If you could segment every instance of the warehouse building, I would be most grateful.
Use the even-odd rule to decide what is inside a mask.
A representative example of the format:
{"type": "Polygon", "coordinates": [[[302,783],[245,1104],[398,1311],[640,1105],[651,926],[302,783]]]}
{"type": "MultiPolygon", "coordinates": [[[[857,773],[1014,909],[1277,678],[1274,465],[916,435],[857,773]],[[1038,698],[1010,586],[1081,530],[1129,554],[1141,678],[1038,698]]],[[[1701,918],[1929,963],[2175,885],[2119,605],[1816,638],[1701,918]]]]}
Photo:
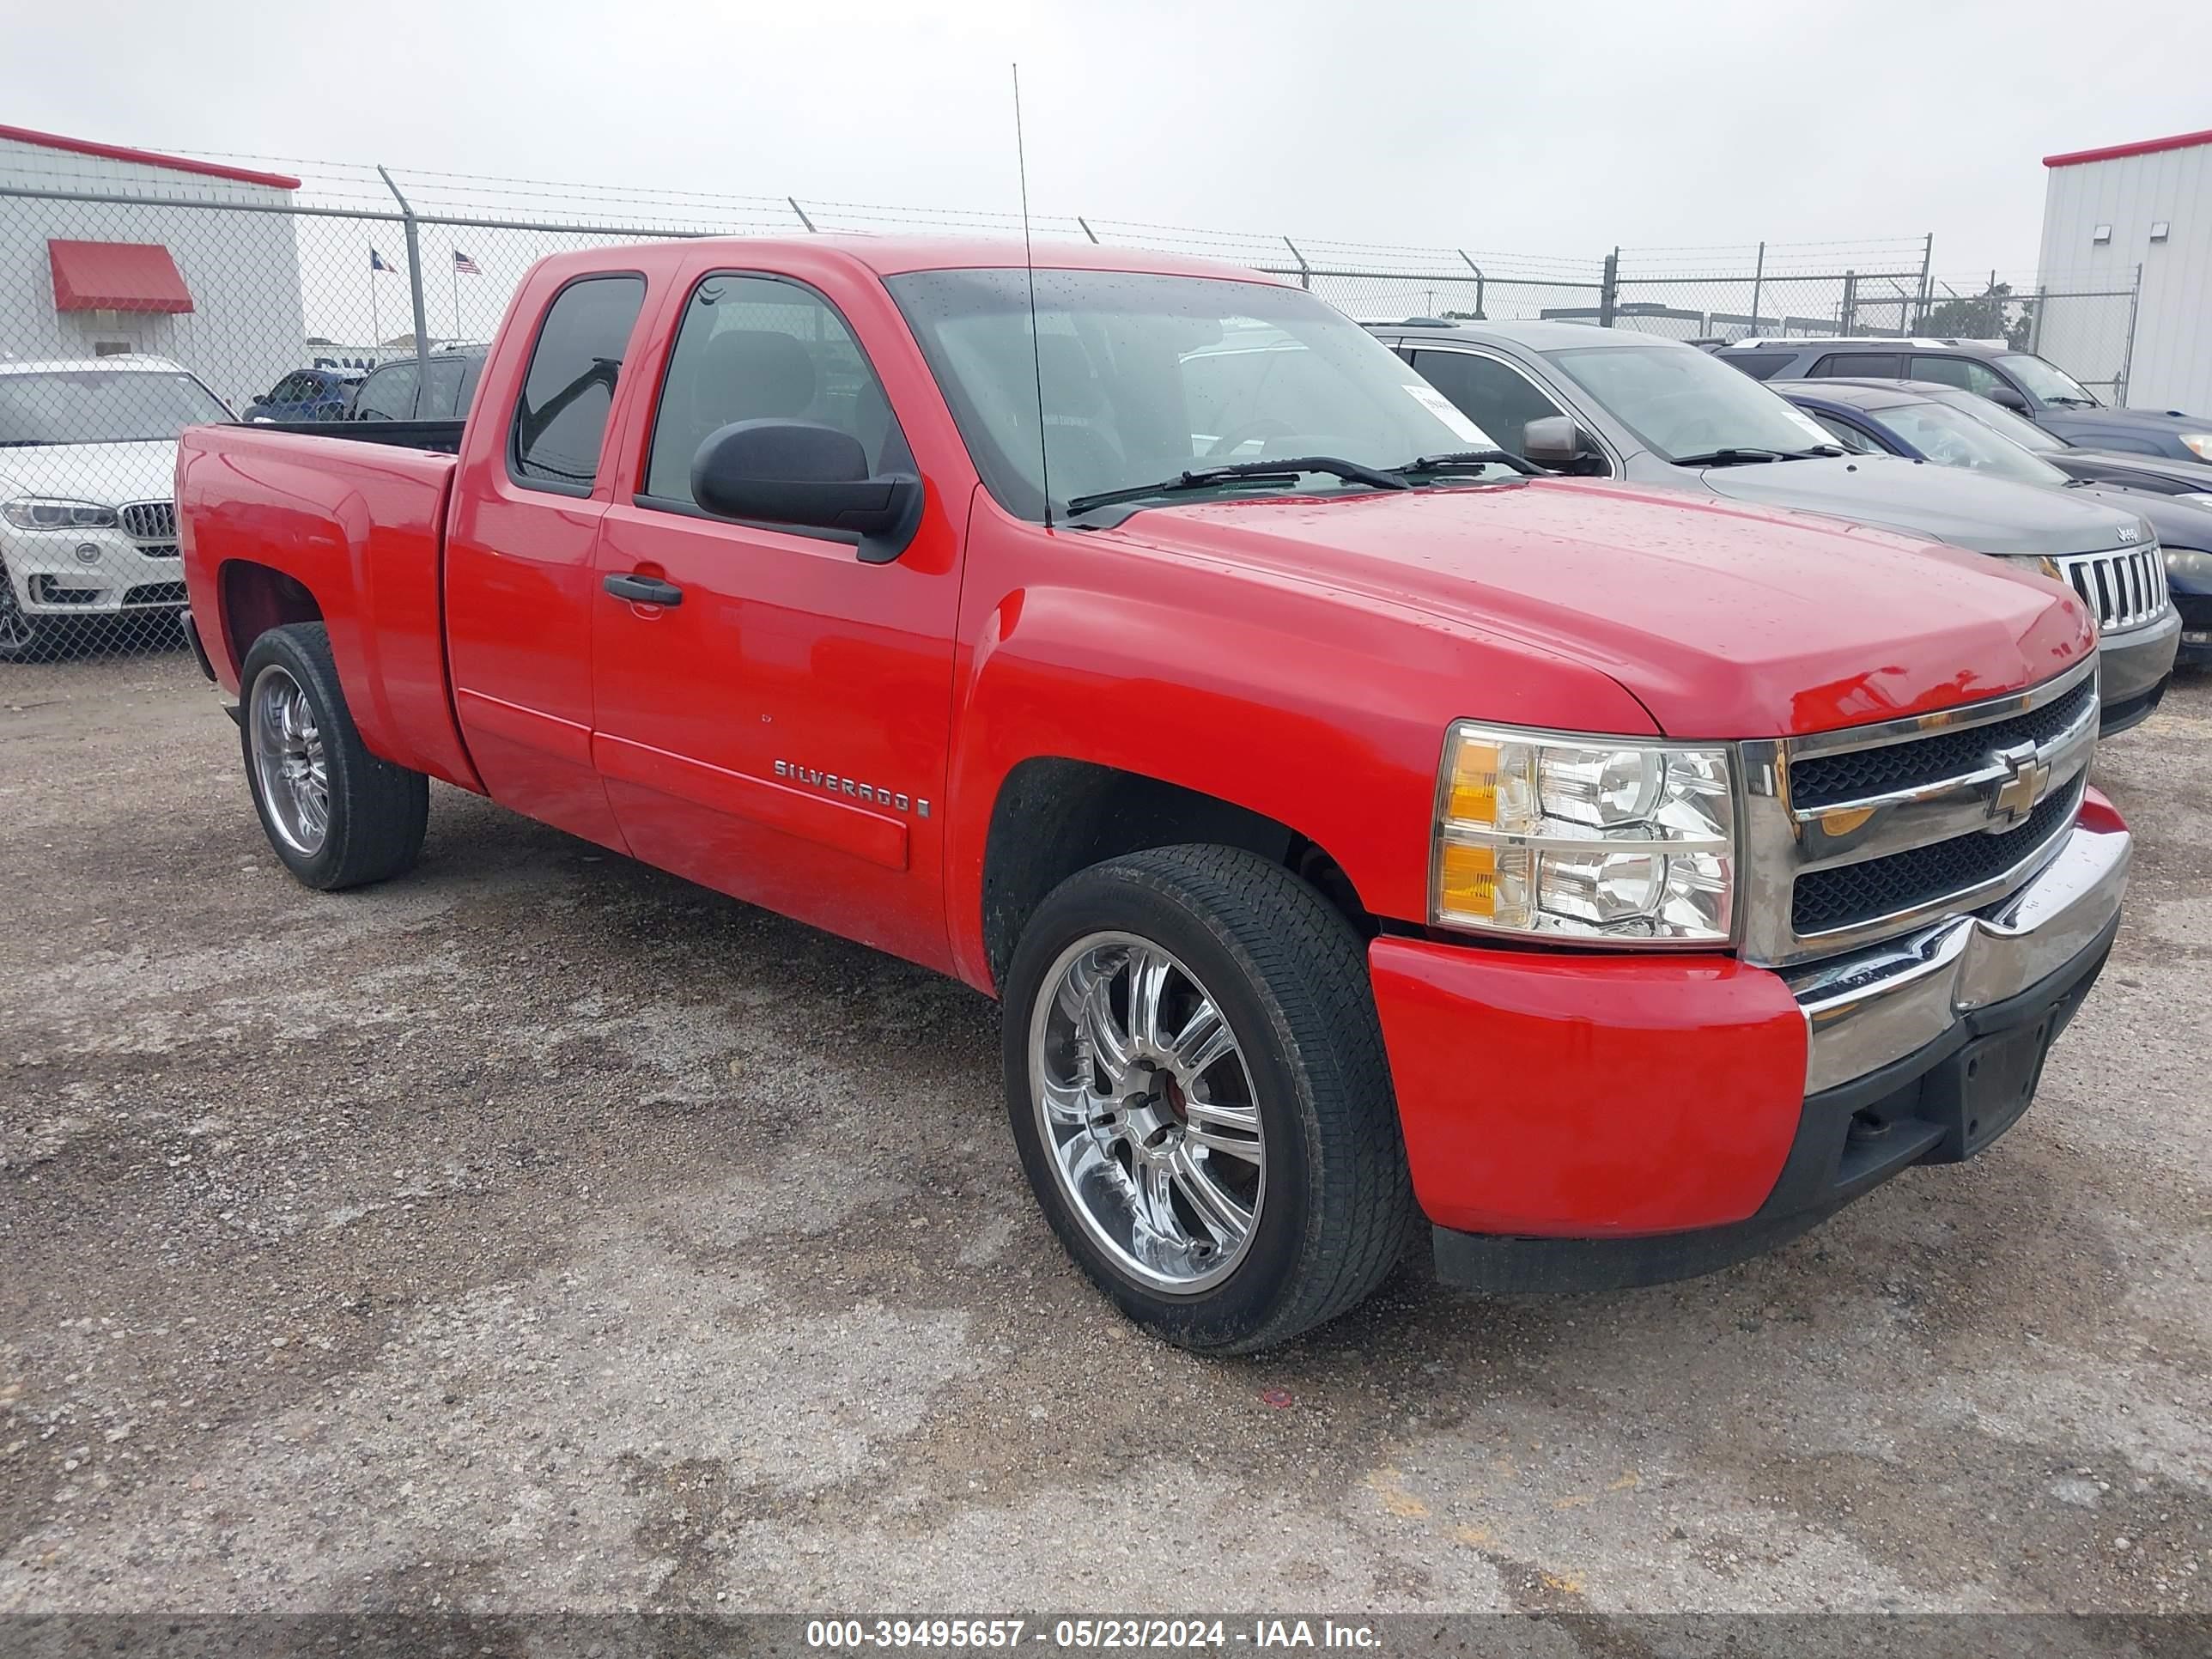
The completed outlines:
{"type": "Polygon", "coordinates": [[[2049,305],[2054,330],[2063,323],[2113,335],[2105,349],[2125,366],[2125,404],[2212,415],[2212,130],[2046,157],[2048,177],[2039,269],[2040,284],[2049,294],[2090,296],[2049,305]]]}
{"type": "Polygon", "coordinates": [[[0,355],[21,358],[81,358],[125,352],[149,353],[177,360],[235,405],[266,389],[299,362],[304,331],[300,267],[293,220],[287,213],[251,210],[289,205],[298,179],[0,125],[0,355]],[[248,210],[211,213],[190,204],[217,203],[248,210]],[[128,195],[130,203],[71,198],[128,195]]]}

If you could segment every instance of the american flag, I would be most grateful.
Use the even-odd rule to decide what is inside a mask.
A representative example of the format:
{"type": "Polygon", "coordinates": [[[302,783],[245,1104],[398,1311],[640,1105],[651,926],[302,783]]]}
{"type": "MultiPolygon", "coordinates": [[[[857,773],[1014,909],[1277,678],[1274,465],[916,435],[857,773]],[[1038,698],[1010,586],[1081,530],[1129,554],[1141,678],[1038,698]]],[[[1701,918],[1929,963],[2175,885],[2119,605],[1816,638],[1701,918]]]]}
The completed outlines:
{"type": "Polygon", "coordinates": [[[466,254],[458,250],[453,252],[453,269],[457,274],[482,275],[481,268],[466,254]]]}
{"type": "Polygon", "coordinates": [[[371,247],[371,273],[392,271],[394,268],[384,259],[379,252],[371,247]]]}

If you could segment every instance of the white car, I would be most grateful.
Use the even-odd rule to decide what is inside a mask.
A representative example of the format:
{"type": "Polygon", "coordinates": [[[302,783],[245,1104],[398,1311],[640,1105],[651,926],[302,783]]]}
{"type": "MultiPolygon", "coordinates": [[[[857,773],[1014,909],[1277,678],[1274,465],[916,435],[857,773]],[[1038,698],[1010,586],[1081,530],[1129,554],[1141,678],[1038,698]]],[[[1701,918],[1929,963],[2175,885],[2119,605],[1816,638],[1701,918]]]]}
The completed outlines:
{"type": "Polygon", "coordinates": [[[134,620],[181,638],[174,622],[186,601],[177,539],[173,483],[177,434],[188,425],[232,421],[232,413],[200,380],[175,362],[152,356],[120,356],[81,361],[0,361],[0,660],[33,659],[49,653],[63,632],[88,620],[134,620]]]}

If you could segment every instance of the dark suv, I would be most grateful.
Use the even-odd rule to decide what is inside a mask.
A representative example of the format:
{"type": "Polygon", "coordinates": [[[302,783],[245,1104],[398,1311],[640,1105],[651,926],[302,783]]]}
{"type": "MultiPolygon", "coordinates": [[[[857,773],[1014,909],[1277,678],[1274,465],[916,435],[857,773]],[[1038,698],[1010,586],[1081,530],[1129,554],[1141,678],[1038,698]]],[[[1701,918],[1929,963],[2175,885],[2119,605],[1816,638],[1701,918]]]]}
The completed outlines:
{"type": "Polygon", "coordinates": [[[1752,338],[1713,351],[1715,357],[1760,380],[1830,377],[1884,380],[1909,380],[1954,386],[2026,416],[2060,437],[2097,449],[2166,456],[2182,460],[2212,461],[2212,419],[2178,412],[2108,406],[2064,372],[2039,356],[1972,340],[1882,337],[1752,338]]]}
{"type": "Polygon", "coordinates": [[[466,416],[489,349],[484,344],[451,347],[428,355],[428,392],[420,384],[421,366],[414,356],[396,358],[380,366],[361,383],[346,418],[353,420],[454,420],[466,416]]]}

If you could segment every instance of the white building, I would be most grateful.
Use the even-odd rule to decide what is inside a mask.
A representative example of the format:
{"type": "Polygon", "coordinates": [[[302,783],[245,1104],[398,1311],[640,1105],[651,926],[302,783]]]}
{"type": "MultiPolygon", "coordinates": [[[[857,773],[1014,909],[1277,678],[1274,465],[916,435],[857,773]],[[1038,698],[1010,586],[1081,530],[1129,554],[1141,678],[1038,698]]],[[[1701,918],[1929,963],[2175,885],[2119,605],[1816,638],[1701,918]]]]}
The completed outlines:
{"type": "Polygon", "coordinates": [[[212,210],[192,202],[242,209],[288,205],[301,182],[295,179],[0,125],[0,353],[21,358],[76,358],[135,350],[179,361],[235,405],[266,390],[302,362],[303,323],[301,275],[293,217],[282,212],[212,210]],[[64,198],[84,196],[134,198],[130,203],[64,198]]]}
{"type": "Polygon", "coordinates": [[[2095,349],[2125,363],[2129,405],[2212,414],[2212,130],[2045,157],[2048,178],[2039,267],[2040,285],[2051,295],[2127,295],[2142,278],[2131,343],[2126,336],[2130,301],[2124,296],[2048,300],[2041,350],[2062,362],[2084,355],[2080,344],[2069,355],[2052,349],[2056,338],[2084,335],[2095,349]]]}

